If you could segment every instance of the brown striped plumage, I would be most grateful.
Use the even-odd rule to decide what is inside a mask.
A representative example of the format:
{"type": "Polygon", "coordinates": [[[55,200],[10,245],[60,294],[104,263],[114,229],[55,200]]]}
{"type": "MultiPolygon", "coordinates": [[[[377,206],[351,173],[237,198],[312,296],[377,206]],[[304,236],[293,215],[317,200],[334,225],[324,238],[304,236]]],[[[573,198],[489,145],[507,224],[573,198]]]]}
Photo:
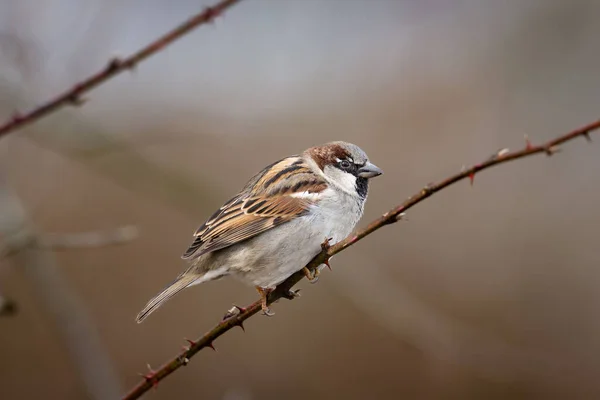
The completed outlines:
{"type": "Polygon", "coordinates": [[[181,258],[192,259],[207,253],[221,249],[250,238],[299,216],[303,215],[314,202],[310,197],[292,197],[298,193],[317,193],[323,191],[327,186],[325,181],[314,174],[300,156],[291,156],[283,159],[267,167],[250,180],[241,193],[227,202],[194,233],[195,239],[181,258]]]}

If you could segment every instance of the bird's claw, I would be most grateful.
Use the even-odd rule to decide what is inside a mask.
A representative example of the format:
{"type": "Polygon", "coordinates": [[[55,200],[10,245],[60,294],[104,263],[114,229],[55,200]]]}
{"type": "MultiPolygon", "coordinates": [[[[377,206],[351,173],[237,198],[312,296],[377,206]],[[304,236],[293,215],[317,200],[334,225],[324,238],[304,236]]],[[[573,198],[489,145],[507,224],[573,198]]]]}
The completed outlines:
{"type": "Polygon", "coordinates": [[[308,268],[304,267],[303,271],[305,275],[309,282],[309,283],[313,284],[317,282],[319,279],[320,272],[319,272],[318,268],[314,270],[314,271],[312,274],[308,268]]]}
{"type": "Polygon", "coordinates": [[[283,294],[282,293],[282,297],[288,299],[288,300],[292,300],[298,297],[301,297],[300,293],[299,293],[301,289],[297,289],[295,290],[289,290],[283,294]]]}
{"type": "Polygon", "coordinates": [[[264,316],[270,317],[275,315],[275,313],[271,311],[268,307],[269,306],[263,305],[262,308],[262,312],[264,316]]]}
{"type": "Polygon", "coordinates": [[[275,313],[270,311],[270,310],[267,303],[268,299],[268,295],[274,290],[271,288],[263,288],[259,286],[256,286],[256,288],[259,293],[261,297],[261,307],[263,314],[270,317],[271,316],[275,315],[275,313]]]}

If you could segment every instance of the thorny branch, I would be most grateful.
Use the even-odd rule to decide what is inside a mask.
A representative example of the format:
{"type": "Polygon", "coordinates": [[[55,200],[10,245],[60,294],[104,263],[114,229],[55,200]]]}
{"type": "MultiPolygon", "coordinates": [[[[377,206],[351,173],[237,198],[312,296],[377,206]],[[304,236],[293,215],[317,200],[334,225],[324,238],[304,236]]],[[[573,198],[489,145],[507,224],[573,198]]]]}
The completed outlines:
{"type": "Polygon", "coordinates": [[[65,92],[26,113],[15,112],[7,122],[0,126],[0,137],[35,121],[65,106],[79,106],[85,103],[83,95],[111,78],[127,70],[132,70],[142,61],[156,53],[199,26],[210,22],[240,0],[222,0],[212,7],[208,7],[198,14],[192,17],[180,25],[132,55],[124,59],[118,58],[111,59],[105,67],[98,72],[77,84],[65,92]]]}
{"type": "MultiPolygon", "coordinates": [[[[373,232],[387,225],[392,224],[402,219],[406,211],[436,193],[459,181],[468,178],[472,186],[475,174],[485,169],[511,161],[542,153],[550,156],[558,152],[561,144],[579,137],[584,137],[587,141],[591,141],[590,132],[600,129],[600,119],[541,145],[532,145],[526,135],[526,145],[524,149],[512,152],[507,149],[502,149],[482,163],[464,169],[460,172],[437,183],[428,185],[399,205],[390,210],[372,222],[365,228],[351,235],[334,245],[325,247],[306,267],[313,271],[322,264],[327,263],[330,257],[342,251],[373,232]]],[[[123,400],[137,399],[150,389],[157,386],[159,382],[181,367],[187,365],[192,357],[204,348],[209,347],[215,350],[213,342],[228,331],[237,326],[244,329],[243,322],[261,310],[261,300],[257,301],[246,307],[235,307],[226,314],[223,320],[196,341],[188,340],[189,346],[179,355],[156,370],[149,369],[149,372],[143,375],[143,379],[127,394],[123,398],[123,400]]],[[[268,297],[269,305],[281,298],[287,298],[291,297],[289,293],[292,287],[305,277],[304,272],[300,271],[292,275],[277,287],[268,297]]]]}

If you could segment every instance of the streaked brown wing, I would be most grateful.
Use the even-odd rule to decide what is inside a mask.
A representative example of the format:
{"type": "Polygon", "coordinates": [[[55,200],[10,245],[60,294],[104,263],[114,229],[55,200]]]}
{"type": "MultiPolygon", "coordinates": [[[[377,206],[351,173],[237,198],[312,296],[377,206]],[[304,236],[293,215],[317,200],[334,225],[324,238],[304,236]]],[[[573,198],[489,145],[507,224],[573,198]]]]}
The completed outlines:
{"type": "Polygon", "coordinates": [[[326,188],[325,183],[308,168],[299,157],[289,157],[271,165],[266,168],[250,180],[240,195],[235,197],[230,200],[209,218],[195,233],[196,238],[181,258],[187,259],[194,258],[210,252],[222,249],[250,238],[305,214],[316,199],[315,196],[305,195],[301,196],[297,194],[318,194],[326,188]]]}

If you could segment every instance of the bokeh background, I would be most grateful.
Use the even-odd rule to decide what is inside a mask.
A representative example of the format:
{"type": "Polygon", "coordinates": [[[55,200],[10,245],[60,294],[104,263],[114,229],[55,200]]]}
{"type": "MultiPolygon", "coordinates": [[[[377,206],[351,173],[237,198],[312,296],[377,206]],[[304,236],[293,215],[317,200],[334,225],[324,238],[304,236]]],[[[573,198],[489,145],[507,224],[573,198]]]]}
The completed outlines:
{"type": "MultiPolygon", "coordinates": [[[[212,327],[234,303],[246,304],[256,299],[255,291],[229,279],[185,291],[140,326],[133,321],[140,308],[185,266],[179,257],[190,242],[192,232],[255,172],[276,159],[334,139],[358,143],[386,173],[373,183],[363,225],[430,183],[486,158],[501,148],[522,148],[525,134],[537,143],[597,119],[600,101],[600,2],[593,0],[452,0],[321,0],[247,0],[234,7],[212,25],[202,27],[154,57],[89,94],[86,106],[62,111],[1,140],[0,233],[6,253],[0,263],[0,294],[16,303],[18,312],[0,317],[0,399],[113,399],[137,382],[147,363],[156,367],[179,352],[184,337],[196,337],[212,327]],[[127,224],[136,227],[139,237],[120,245],[49,251],[24,248],[18,244],[78,232],[109,232],[127,224]]],[[[236,329],[215,342],[219,352],[204,351],[145,397],[149,399],[195,398],[232,400],[269,399],[592,399],[600,397],[600,290],[600,212],[600,147],[577,140],[550,159],[538,156],[478,174],[473,188],[463,181],[409,211],[408,221],[380,230],[333,259],[333,273],[326,270],[316,286],[302,281],[303,297],[274,305],[275,318],[256,317],[247,322],[246,333],[236,329]]],[[[7,119],[15,109],[28,110],[97,70],[113,56],[126,56],[198,11],[202,2],[187,0],[0,0],[0,116],[7,119]]]]}

